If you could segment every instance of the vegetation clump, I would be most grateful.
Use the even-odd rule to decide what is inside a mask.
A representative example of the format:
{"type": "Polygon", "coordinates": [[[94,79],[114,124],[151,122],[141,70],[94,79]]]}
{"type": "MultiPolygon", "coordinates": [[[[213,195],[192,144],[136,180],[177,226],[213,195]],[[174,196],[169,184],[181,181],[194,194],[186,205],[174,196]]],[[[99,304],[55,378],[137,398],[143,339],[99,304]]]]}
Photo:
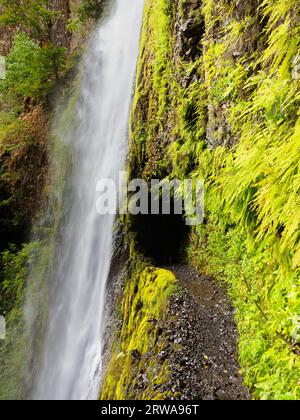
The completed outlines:
{"type": "Polygon", "coordinates": [[[166,383],[170,375],[168,361],[159,359],[160,353],[164,351],[168,343],[160,326],[164,324],[167,314],[168,300],[178,289],[178,284],[176,279],[170,271],[149,266],[145,263],[138,262],[132,268],[125,284],[125,289],[121,300],[119,317],[122,321],[121,335],[115,339],[110,360],[103,383],[101,391],[101,400],[117,400],[140,399],[144,400],[159,399],[166,399],[169,395],[160,391],[160,385],[166,383]]]}

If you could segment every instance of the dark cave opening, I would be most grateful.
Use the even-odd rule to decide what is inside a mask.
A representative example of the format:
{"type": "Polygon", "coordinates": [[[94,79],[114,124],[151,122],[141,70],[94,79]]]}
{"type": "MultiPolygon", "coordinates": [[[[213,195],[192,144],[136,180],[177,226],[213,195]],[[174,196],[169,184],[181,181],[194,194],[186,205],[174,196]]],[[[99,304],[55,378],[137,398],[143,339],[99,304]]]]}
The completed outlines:
{"type": "Polygon", "coordinates": [[[185,261],[185,247],[188,237],[189,229],[186,225],[183,215],[174,214],[174,209],[171,209],[171,214],[166,215],[164,214],[140,214],[133,217],[133,228],[135,232],[138,249],[142,252],[145,257],[151,259],[153,263],[159,266],[169,266],[182,263],[185,261]]]}

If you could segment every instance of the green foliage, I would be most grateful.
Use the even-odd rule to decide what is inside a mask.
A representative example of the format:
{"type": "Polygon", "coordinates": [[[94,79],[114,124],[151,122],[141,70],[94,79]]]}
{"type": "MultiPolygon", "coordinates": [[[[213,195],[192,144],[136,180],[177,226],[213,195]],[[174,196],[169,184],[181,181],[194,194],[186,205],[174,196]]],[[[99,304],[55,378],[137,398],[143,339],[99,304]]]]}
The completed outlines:
{"type": "Polygon", "coordinates": [[[5,297],[1,302],[0,310],[2,314],[10,312],[15,306],[17,307],[23,304],[23,294],[29,268],[33,261],[36,257],[41,246],[40,242],[32,242],[22,246],[19,251],[13,244],[9,249],[4,251],[0,256],[1,275],[0,279],[1,285],[1,293],[3,293],[5,297]]]}
{"type": "MultiPolygon", "coordinates": [[[[299,2],[285,0],[250,2],[236,2],[204,0],[202,12],[205,22],[205,32],[201,43],[202,57],[189,64],[181,57],[173,43],[176,11],[173,7],[170,13],[168,0],[147,0],[132,123],[131,171],[142,166],[142,176],[147,179],[157,175],[157,168],[164,168],[159,174],[176,178],[183,176],[204,178],[206,183],[206,225],[193,231],[189,248],[190,261],[200,269],[226,283],[237,312],[236,318],[240,334],[240,358],[246,384],[252,389],[255,398],[268,399],[300,399],[299,386],[300,369],[299,358],[299,344],[300,294],[299,290],[300,246],[299,156],[300,138],[300,75],[297,65],[300,52],[299,23],[299,2]],[[207,135],[214,148],[210,149],[206,146],[207,135]],[[161,132],[167,133],[169,141],[164,141],[161,132]]],[[[189,18],[187,0],[184,10],[179,3],[179,14],[189,18]]]]}
{"type": "Polygon", "coordinates": [[[85,26],[86,21],[92,20],[97,21],[104,17],[104,13],[111,2],[107,0],[81,0],[78,5],[76,4],[73,11],[73,17],[69,19],[67,27],[69,31],[74,33],[78,32],[79,33],[83,31],[85,26]]]}
{"type": "Polygon", "coordinates": [[[102,15],[105,6],[107,2],[107,0],[83,0],[80,5],[77,12],[79,19],[84,22],[88,19],[93,19],[98,20],[102,15]]]}
{"type": "Polygon", "coordinates": [[[299,400],[300,396],[299,378],[300,372],[300,362],[298,353],[299,331],[299,302],[300,296],[299,291],[300,279],[298,271],[288,274],[283,272],[276,258],[272,256],[272,250],[266,246],[256,245],[251,237],[244,234],[237,228],[228,228],[224,231],[210,223],[196,229],[193,233],[189,253],[190,261],[202,272],[214,276],[226,285],[236,309],[236,319],[238,324],[240,337],[239,344],[241,365],[246,385],[252,390],[255,397],[272,400],[283,399],[299,400]]]}
{"type": "MultiPolygon", "coordinates": [[[[299,161],[299,82],[292,77],[293,57],[299,54],[299,28],[293,17],[299,5],[278,1],[262,3],[256,22],[263,17],[267,22],[263,34],[255,33],[264,42],[259,55],[255,50],[250,57],[248,50],[242,51],[238,60],[229,59],[231,51],[244,40],[249,30],[248,17],[242,23],[227,6],[225,2],[218,3],[217,16],[230,16],[231,22],[221,42],[212,40],[215,36],[214,29],[208,32],[205,42],[207,47],[204,59],[208,77],[208,101],[218,109],[227,101],[226,114],[233,137],[239,140],[237,146],[231,150],[221,146],[215,150],[207,150],[198,154],[199,168],[194,173],[206,179],[206,207],[209,224],[195,234],[197,246],[191,242],[190,257],[194,264],[227,283],[237,311],[237,318],[240,335],[240,356],[247,385],[254,389],[254,396],[263,399],[300,399],[299,383],[300,367],[298,342],[300,313],[299,274],[299,187],[298,183],[299,161]]],[[[250,25],[259,25],[252,21],[250,25]]]]}
{"type": "MultiPolygon", "coordinates": [[[[205,91],[202,86],[201,80],[204,70],[200,58],[190,64],[185,58],[178,55],[174,56],[177,47],[174,34],[175,30],[176,3],[168,0],[146,0],[144,22],[141,40],[136,89],[131,117],[131,155],[130,170],[136,175],[142,176],[146,179],[155,177],[162,178],[168,175],[172,166],[177,168],[176,177],[181,179],[192,170],[196,152],[200,145],[200,141],[204,133],[204,123],[205,91]]],[[[188,16],[191,20],[195,18],[193,9],[188,12],[185,2],[180,2],[181,13],[188,16]]],[[[196,14],[196,21],[200,20],[196,14]]]]}
{"type": "Polygon", "coordinates": [[[0,400],[20,398],[20,390],[23,371],[24,358],[26,353],[25,349],[27,344],[26,339],[23,308],[24,302],[24,292],[30,266],[32,262],[38,255],[41,245],[38,241],[24,245],[19,251],[14,247],[1,253],[0,262],[1,271],[0,284],[0,292],[1,300],[0,313],[5,316],[6,322],[6,339],[0,342],[0,400]]]}
{"type": "Polygon", "coordinates": [[[130,163],[131,171],[135,172],[136,177],[141,174],[147,179],[152,176],[161,177],[166,176],[166,169],[169,163],[169,159],[165,149],[169,141],[167,132],[163,124],[167,115],[172,121],[176,95],[171,96],[169,86],[172,81],[173,65],[171,54],[173,43],[172,37],[170,37],[174,2],[162,0],[158,0],[155,5],[150,1],[146,1],[145,7],[144,22],[141,38],[139,63],[137,71],[138,75],[136,89],[131,118],[132,124],[131,147],[134,152],[130,155],[133,159],[130,163]]]}
{"type": "Polygon", "coordinates": [[[53,43],[53,26],[62,18],[62,12],[54,9],[52,0],[0,0],[1,15],[0,18],[0,26],[5,26],[16,27],[21,26],[21,28],[29,32],[30,36],[40,43],[53,43]]]}
{"type": "MultiPolygon", "coordinates": [[[[14,246],[10,250],[6,250],[1,256],[2,277],[1,284],[1,289],[5,295],[6,300],[13,306],[16,301],[20,302],[22,298],[24,286],[24,282],[27,274],[27,265],[28,254],[30,251],[28,247],[24,247],[19,253],[14,246]]],[[[1,306],[1,313],[7,312],[7,308],[3,309],[1,306]]],[[[2,299],[1,302],[3,304],[2,299]]]]}
{"type": "Polygon", "coordinates": [[[42,48],[25,34],[21,33],[15,37],[13,46],[7,58],[7,70],[6,79],[0,83],[2,91],[10,96],[22,98],[27,97],[40,98],[45,96],[53,85],[54,77],[55,73],[64,65],[65,49],[52,46],[42,48]]]}

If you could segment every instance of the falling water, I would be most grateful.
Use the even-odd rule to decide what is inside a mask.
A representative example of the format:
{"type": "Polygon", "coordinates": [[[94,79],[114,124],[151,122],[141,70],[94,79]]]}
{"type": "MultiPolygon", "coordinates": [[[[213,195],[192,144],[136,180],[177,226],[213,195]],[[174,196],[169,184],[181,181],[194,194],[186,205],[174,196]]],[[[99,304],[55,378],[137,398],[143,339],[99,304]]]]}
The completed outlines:
{"type": "Polygon", "coordinates": [[[37,372],[31,397],[35,399],[84,400],[98,398],[101,375],[101,335],[106,283],[109,272],[112,253],[114,216],[100,216],[96,210],[96,183],[101,179],[109,179],[118,180],[120,170],[124,169],[127,145],[128,119],[138,52],[138,46],[144,0],[114,0],[114,6],[105,22],[100,25],[89,45],[84,61],[79,97],[74,116],[76,127],[73,133],[68,135],[72,137],[72,167],[67,189],[65,193],[61,219],[60,242],[57,247],[55,265],[49,280],[49,306],[47,327],[40,367],[37,372]]]}

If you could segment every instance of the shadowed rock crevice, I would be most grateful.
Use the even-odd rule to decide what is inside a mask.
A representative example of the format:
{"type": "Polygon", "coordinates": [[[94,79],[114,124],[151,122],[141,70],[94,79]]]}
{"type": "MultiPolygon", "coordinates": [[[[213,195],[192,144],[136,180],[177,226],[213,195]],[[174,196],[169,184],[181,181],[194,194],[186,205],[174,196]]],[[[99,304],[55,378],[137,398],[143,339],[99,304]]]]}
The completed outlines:
{"type": "Polygon", "coordinates": [[[145,257],[150,259],[155,265],[160,266],[182,263],[185,258],[185,253],[184,251],[189,230],[182,215],[175,214],[174,209],[174,205],[171,205],[171,214],[167,215],[163,214],[160,210],[160,214],[151,214],[151,210],[149,207],[149,214],[140,214],[133,217],[133,222],[132,226],[136,236],[136,241],[138,249],[142,252],[145,257]]]}
{"type": "Polygon", "coordinates": [[[168,215],[158,214],[160,215],[150,215],[139,215],[134,217],[134,227],[136,234],[137,245],[140,251],[155,264],[159,266],[176,264],[182,262],[184,259],[184,246],[187,238],[188,230],[181,215],[172,214],[168,215]]]}

